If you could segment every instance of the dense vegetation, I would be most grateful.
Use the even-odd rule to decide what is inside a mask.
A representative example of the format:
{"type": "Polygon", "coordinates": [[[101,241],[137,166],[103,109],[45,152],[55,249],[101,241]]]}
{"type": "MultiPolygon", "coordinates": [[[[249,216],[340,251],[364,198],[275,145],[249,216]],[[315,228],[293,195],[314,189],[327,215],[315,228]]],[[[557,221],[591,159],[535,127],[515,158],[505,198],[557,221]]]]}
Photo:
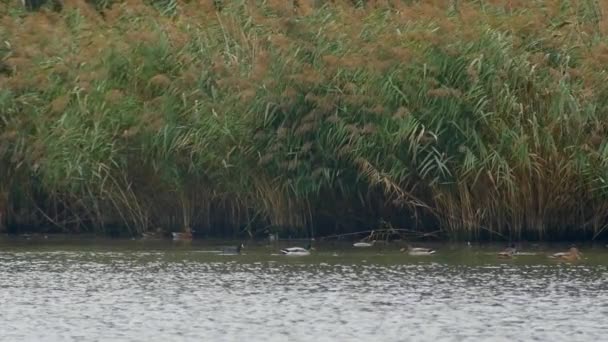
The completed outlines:
{"type": "Polygon", "coordinates": [[[608,219],[608,77],[608,2],[591,0],[316,1],[258,0],[223,1],[139,0],[65,0],[62,6],[47,5],[35,12],[25,11],[18,2],[2,0],[0,14],[0,226],[7,231],[42,230],[140,233],[160,227],[166,231],[192,228],[208,235],[257,234],[272,228],[324,235],[377,227],[381,223],[417,231],[441,231],[446,237],[510,239],[602,238],[608,219]]]}

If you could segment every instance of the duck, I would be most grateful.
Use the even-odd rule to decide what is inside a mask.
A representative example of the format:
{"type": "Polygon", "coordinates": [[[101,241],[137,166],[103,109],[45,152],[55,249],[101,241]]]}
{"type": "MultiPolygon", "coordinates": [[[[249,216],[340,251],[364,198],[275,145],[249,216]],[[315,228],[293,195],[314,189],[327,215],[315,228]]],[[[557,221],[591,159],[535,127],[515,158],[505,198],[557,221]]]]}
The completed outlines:
{"type": "Polygon", "coordinates": [[[375,243],[377,241],[373,240],[369,242],[361,241],[357,242],[353,244],[353,247],[361,248],[368,247],[372,247],[375,243]]]}
{"type": "Polygon", "coordinates": [[[310,251],[312,248],[310,243],[305,247],[307,248],[297,247],[290,247],[282,249],[280,251],[283,255],[290,256],[306,256],[310,255],[310,251]]]}
{"type": "Polygon", "coordinates": [[[244,247],[245,246],[241,243],[240,245],[236,246],[231,246],[223,247],[222,250],[221,254],[226,255],[239,255],[244,247]]]}
{"type": "Polygon", "coordinates": [[[141,233],[141,238],[142,240],[146,240],[159,239],[160,238],[159,234],[157,234],[153,232],[143,232],[145,233],[141,233]]]}
{"type": "Polygon", "coordinates": [[[502,251],[498,253],[498,257],[501,258],[511,258],[516,254],[517,250],[514,244],[511,244],[511,245],[502,251]]]}
{"type": "Polygon", "coordinates": [[[567,261],[573,261],[580,260],[582,255],[582,254],[576,247],[572,247],[567,251],[569,252],[561,252],[555,253],[552,255],[548,257],[552,258],[567,261]]]}
{"type": "Polygon", "coordinates": [[[172,232],[172,239],[175,241],[191,241],[193,237],[192,234],[192,232],[188,231],[186,232],[172,232]]]}
{"type": "Polygon", "coordinates": [[[157,228],[157,229],[153,231],[143,232],[141,234],[141,239],[143,240],[147,240],[160,239],[162,236],[162,230],[161,228],[157,228]]]}
{"type": "Polygon", "coordinates": [[[403,248],[399,251],[403,252],[407,251],[409,255],[414,256],[426,256],[431,255],[436,253],[436,251],[432,249],[428,248],[420,247],[414,247],[408,246],[407,248],[403,248]]]}

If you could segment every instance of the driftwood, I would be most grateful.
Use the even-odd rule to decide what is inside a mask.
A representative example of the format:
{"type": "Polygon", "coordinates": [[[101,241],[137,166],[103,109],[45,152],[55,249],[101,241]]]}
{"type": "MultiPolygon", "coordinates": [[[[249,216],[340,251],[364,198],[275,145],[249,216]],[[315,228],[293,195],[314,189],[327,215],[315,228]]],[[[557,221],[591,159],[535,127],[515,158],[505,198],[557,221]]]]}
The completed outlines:
{"type": "Polygon", "coordinates": [[[352,236],[367,234],[367,236],[362,239],[362,241],[381,240],[388,240],[392,236],[398,235],[402,238],[407,236],[409,238],[425,238],[429,237],[434,238],[439,238],[438,234],[442,232],[439,230],[431,232],[421,232],[408,229],[398,228],[387,228],[383,229],[366,230],[350,233],[340,234],[336,234],[320,237],[319,240],[341,239],[345,237],[352,236]]]}

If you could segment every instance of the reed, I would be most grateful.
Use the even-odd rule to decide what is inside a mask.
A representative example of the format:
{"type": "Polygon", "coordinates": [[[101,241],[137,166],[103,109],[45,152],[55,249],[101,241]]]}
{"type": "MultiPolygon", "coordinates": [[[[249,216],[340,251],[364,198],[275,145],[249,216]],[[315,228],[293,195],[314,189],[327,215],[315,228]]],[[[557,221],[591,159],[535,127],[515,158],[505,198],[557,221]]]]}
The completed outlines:
{"type": "Polygon", "coordinates": [[[607,84],[604,70],[608,56],[606,4],[590,0],[564,3],[557,1],[339,1],[329,2],[241,1],[187,2],[179,1],[65,1],[60,13],[44,9],[28,13],[15,2],[0,7],[0,203],[1,229],[16,231],[26,228],[136,234],[149,230],[194,230],[209,235],[261,234],[277,226],[292,234],[332,234],[365,229],[386,220],[394,227],[426,231],[442,230],[446,237],[468,239],[529,239],[606,238],[608,211],[607,84]]]}

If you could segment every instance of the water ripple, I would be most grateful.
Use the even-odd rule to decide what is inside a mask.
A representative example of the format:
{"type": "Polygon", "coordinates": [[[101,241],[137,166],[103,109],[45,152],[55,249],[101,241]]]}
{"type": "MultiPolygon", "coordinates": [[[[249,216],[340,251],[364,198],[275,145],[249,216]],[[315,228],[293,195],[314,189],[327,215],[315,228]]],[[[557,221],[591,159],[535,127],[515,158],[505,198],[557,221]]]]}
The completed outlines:
{"type": "Polygon", "coordinates": [[[250,262],[195,260],[151,252],[126,253],[76,252],[0,252],[0,340],[81,341],[86,340],[139,341],[237,341],[334,341],[357,340],[406,341],[455,341],[602,340],[608,332],[604,321],[608,314],[608,268],[604,265],[453,265],[438,263],[395,264],[303,263],[258,261],[250,262]]]}

